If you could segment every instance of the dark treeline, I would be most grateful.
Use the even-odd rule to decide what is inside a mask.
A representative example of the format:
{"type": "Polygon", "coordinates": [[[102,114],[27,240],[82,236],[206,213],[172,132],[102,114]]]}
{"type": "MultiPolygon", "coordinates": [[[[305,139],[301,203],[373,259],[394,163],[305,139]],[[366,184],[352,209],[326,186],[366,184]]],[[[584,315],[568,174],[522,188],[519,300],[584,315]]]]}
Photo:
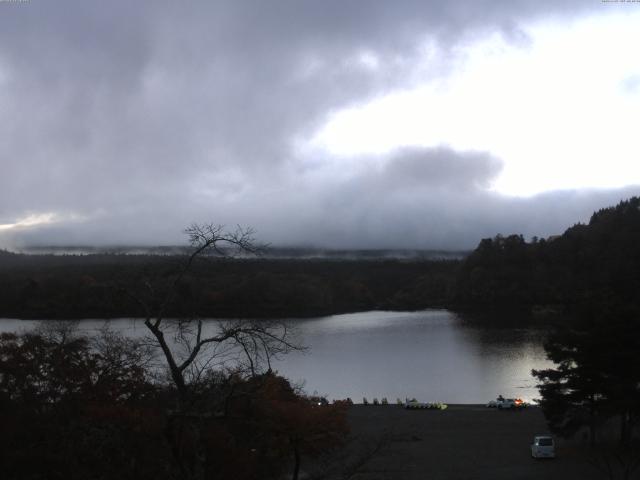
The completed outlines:
{"type": "MultiPolygon", "coordinates": [[[[459,260],[357,260],[225,259],[206,257],[198,258],[187,276],[181,281],[176,299],[170,306],[169,314],[176,317],[280,317],[311,316],[372,309],[417,309],[447,305],[452,295],[459,260]]],[[[14,318],[105,318],[142,316],[138,306],[121,291],[131,291],[148,281],[156,283],[170,277],[185,262],[182,256],[132,255],[99,254],[95,255],[26,255],[0,252],[0,316],[14,318]]]]}
{"type": "MultiPolygon", "coordinates": [[[[221,317],[279,317],[312,316],[372,309],[408,310],[435,307],[445,307],[476,312],[517,311],[536,314],[557,313],[565,316],[586,302],[610,302],[639,307],[640,271],[640,198],[633,198],[594,213],[588,224],[577,224],[555,237],[525,240],[522,235],[498,236],[481,240],[477,248],[464,260],[383,259],[347,260],[323,259],[236,259],[208,257],[199,258],[181,283],[176,301],[172,302],[170,314],[177,317],[198,316],[221,317]]],[[[141,314],[136,304],[120,293],[149,280],[156,282],[171,276],[185,262],[182,255],[135,255],[113,254],[71,255],[25,255],[0,251],[0,316],[20,318],[102,318],[137,316],[141,314]]]]}
{"type": "Polygon", "coordinates": [[[623,304],[628,308],[640,309],[640,298],[637,294],[640,289],[640,198],[634,197],[613,207],[603,209],[593,214],[588,224],[576,224],[559,236],[542,239],[533,238],[528,243],[521,235],[497,236],[492,239],[483,239],[476,250],[467,258],[460,269],[456,284],[454,303],[459,309],[469,308],[474,310],[515,309],[538,312],[551,311],[570,313],[586,303],[611,304],[623,304]]]}

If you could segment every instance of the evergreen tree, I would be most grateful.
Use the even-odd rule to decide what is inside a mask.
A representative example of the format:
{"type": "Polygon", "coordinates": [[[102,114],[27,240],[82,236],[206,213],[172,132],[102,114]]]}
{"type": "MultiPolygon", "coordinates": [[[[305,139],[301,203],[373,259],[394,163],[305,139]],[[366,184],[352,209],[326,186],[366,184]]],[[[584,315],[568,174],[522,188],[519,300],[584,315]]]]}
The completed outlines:
{"type": "Polygon", "coordinates": [[[541,381],[539,387],[542,398],[541,405],[551,429],[561,435],[571,435],[584,426],[588,426],[592,445],[596,441],[598,425],[607,418],[616,417],[620,419],[620,442],[627,445],[631,440],[631,433],[640,416],[640,365],[637,361],[637,353],[640,349],[640,323],[633,309],[619,305],[586,303],[580,309],[580,319],[573,328],[565,328],[553,334],[545,345],[548,358],[556,364],[556,368],[531,372],[541,381]]]}

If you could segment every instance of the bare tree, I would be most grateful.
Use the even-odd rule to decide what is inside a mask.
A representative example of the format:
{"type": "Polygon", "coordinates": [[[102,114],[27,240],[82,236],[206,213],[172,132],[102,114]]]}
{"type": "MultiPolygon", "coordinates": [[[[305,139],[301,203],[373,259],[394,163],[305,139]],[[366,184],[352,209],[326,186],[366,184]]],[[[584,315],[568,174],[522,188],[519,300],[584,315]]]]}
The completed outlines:
{"type": "MultiPolygon", "coordinates": [[[[222,380],[222,384],[231,384],[238,374],[252,376],[271,369],[272,359],[287,352],[300,349],[287,325],[281,322],[240,320],[204,322],[202,318],[168,319],[166,315],[172,303],[176,300],[180,286],[197,261],[210,256],[227,258],[246,254],[257,255],[266,247],[256,244],[253,230],[239,227],[230,232],[220,225],[208,224],[204,225],[194,224],[185,230],[192,249],[183,262],[160,282],[155,282],[150,279],[143,280],[141,290],[134,292],[126,288],[122,290],[144,311],[144,324],[150,333],[153,341],[162,353],[171,381],[177,392],[177,409],[168,413],[166,435],[183,478],[196,479],[204,478],[207,461],[207,453],[202,441],[204,424],[211,418],[213,404],[208,401],[201,402],[199,386],[203,383],[222,380]],[[229,365],[233,366],[234,375],[219,375],[229,365]]],[[[222,398],[222,404],[227,405],[229,398],[222,398]]]]}
{"type": "Polygon", "coordinates": [[[244,254],[258,255],[266,247],[257,243],[254,237],[254,230],[239,227],[229,233],[223,225],[205,224],[194,224],[185,230],[190,242],[191,252],[173,274],[167,286],[161,289],[154,287],[153,282],[146,280],[144,284],[145,295],[136,294],[125,288],[125,293],[136,302],[145,314],[144,324],[155,340],[162,353],[172,381],[177,390],[181,409],[185,408],[190,392],[190,384],[200,379],[206,370],[225,362],[233,362],[236,371],[240,370],[251,376],[265,370],[271,370],[272,358],[302,348],[296,344],[291,330],[283,322],[238,320],[234,321],[223,321],[206,325],[201,318],[182,320],[171,320],[164,317],[168,308],[176,298],[178,288],[198,258],[213,255],[226,258],[244,254]]]}

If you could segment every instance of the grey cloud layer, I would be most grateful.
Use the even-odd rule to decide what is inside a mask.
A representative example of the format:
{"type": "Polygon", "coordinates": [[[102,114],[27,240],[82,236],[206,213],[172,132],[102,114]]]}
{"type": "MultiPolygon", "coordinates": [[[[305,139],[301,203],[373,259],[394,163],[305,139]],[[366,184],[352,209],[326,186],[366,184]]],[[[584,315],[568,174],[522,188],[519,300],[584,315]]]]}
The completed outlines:
{"type": "Polygon", "coordinates": [[[472,244],[480,232],[504,228],[510,218],[496,218],[504,205],[519,201],[499,198],[482,190],[499,170],[499,161],[479,152],[455,152],[444,149],[397,152],[385,160],[379,171],[364,170],[349,178],[299,174],[306,162],[291,148],[294,140],[308,137],[333,109],[361,102],[387,90],[448,73],[455,45],[483,32],[498,30],[515,42],[523,41],[521,20],[552,15],[576,15],[593,6],[583,1],[520,0],[459,2],[425,1],[385,2],[371,1],[217,1],[211,2],[127,1],[99,2],[33,0],[27,3],[0,3],[0,117],[3,127],[0,139],[0,223],[10,223],[32,212],[76,213],[85,219],[42,229],[14,233],[14,239],[33,242],[166,243],[180,241],[179,231],[191,221],[254,224],[273,242],[382,246],[397,243],[409,246],[472,244]],[[379,58],[379,68],[373,69],[357,60],[364,51],[379,58]],[[422,59],[425,43],[434,48],[427,64],[422,59]]]}

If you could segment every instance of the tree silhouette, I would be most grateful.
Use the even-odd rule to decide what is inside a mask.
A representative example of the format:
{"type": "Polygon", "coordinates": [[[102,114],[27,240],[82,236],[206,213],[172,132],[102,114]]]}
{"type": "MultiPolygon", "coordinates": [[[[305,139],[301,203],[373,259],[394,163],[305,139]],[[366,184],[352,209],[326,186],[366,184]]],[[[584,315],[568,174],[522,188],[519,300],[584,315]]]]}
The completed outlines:
{"type": "Polygon", "coordinates": [[[548,358],[556,364],[556,368],[531,372],[541,381],[539,387],[542,398],[541,405],[551,427],[560,434],[570,435],[586,424],[589,428],[592,445],[596,442],[598,424],[606,418],[615,417],[620,419],[620,443],[626,445],[630,443],[632,430],[638,422],[640,411],[640,367],[636,359],[640,346],[640,321],[633,308],[618,304],[587,303],[580,307],[579,319],[569,328],[564,328],[551,335],[545,346],[548,358]]]}
{"type": "Polygon", "coordinates": [[[207,326],[201,317],[173,320],[165,318],[168,307],[180,297],[185,278],[196,262],[210,253],[221,258],[243,254],[255,254],[264,248],[256,243],[253,230],[240,228],[228,233],[223,226],[210,224],[204,225],[194,224],[185,231],[189,238],[191,251],[184,261],[159,279],[144,278],[140,290],[134,292],[127,289],[122,290],[140,306],[145,315],[144,323],[161,351],[177,394],[176,408],[170,412],[168,418],[167,437],[172,446],[172,451],[184,478],[203,479],[208,465],[206,443],[204,439],[205,419],[211,416],[219,405],[208,405],[201,400],[203,392],[210,393],[209,371],[216,366],[216,361],[222,359],[233,368],[235,375],[255,376],[263,371],[271,371],[271,358],[301,348],[294,340],[290,328],[284,323],[264,320],[260,321],[237,320],[216,322],[207,326]]]}

